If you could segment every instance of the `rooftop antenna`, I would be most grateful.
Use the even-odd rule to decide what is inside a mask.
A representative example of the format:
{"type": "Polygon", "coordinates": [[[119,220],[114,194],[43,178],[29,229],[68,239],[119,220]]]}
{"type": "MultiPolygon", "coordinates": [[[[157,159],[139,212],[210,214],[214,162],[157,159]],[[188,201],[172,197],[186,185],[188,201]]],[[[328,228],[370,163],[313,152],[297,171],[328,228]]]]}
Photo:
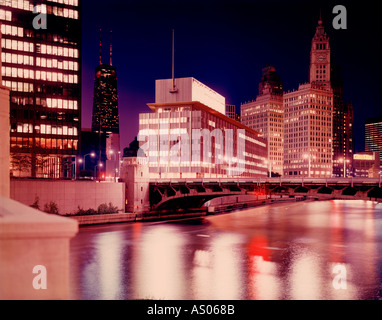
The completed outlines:
{"type": "Polygon", "coordinates": [[[112,30],[110,30],[110,66],[112,66],[112,30]]]}
{"type": "Polygon", "coordinates": [[[173,28],[172,33],[172,89],[170,89],[170,93],[176,93],[178,91],[175,86],[175,51],[175,33],[173,28]]]}
{"type": "Polygon", "coordinates": [[[100,27],[100,37],[99,52],[99,64],[102,65],[102,30],[100,27]]]}

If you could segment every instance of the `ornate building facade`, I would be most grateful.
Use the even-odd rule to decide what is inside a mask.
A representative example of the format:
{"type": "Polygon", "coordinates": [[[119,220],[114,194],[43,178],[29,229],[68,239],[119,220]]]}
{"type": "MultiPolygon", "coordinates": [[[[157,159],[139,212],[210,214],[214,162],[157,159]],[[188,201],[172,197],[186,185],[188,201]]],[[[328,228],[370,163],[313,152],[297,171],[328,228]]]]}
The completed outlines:
{"type": "Polygon", "coordinates": [[[259,93],[257,99],[251,102],[245,103],[241,105],[241,122],[248,127],[260,133],[261,137],[268,141],[267,167],[269,176],[274,175],[283,175],[283,128],[283,123],[284,119],[283,114],[283,85],[280,76],[276,73],[276,69],[272,66],[268,66],[263,69],[261,81],[259,85],[259,93]]]}
{"type": "Polygon", "coordinates": [[[291,92],[285,93],[283,98],[284,102],[284,175],[289,176],[301,176],[323,178],[331,178],[333,170],[333,91],[331,87],[330,77],[331,64],[329,39],[325,31],[322,21],[319,20],[312,42],[310,60],[310,72],[309,83],[300,85],[299,89],[291,92]]]}

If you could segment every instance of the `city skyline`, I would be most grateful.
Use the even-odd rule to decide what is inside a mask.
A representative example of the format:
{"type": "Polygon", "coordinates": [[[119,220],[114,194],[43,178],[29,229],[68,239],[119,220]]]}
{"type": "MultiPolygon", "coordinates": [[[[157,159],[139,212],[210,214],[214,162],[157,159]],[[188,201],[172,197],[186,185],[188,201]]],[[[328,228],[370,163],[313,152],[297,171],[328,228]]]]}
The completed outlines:
{"type": "Polygon", "coordinates": [[[373,9],[346,0],[343,4],[347,8],[348,30],[335,30],[332,26],[334,1],[328,1],[312,4],[299,1],[284,3],[276,1],[271,4],[260,1],[219,2],[215,1],[199,2],[175,1],[158,4],[154,1],[131,2],[112,1],[100,8],[97,1],[89,2],[85,0],[83,4],[84,35],[83,48],[83,128],[90,127],[94,72],[94,67],[97,63],[99,28],[113,31],[114,47],[113,60],[119,71],[118,81],[121,127],[121,148],[127,147],[138,133],[138,114],[149,110],[146,104],[155,101],[154,91],[156,79],[171,78],[171,57],[172,29],[175,29],[175,74],[176,78],[193,76],[227,98],[226,104],[234,104],[239,109],[241,103],[254,100],[258,93],[257,86],[261,78],[261,72],[267,63],[274,65],[283,80],[285,93],[294,89],[309,79],[309,58],[310,44],[320,12],[330,40],[335,64],[339,65],[344,82],[345,101],[352,101],[354,108],[355,153],[364,150],[364,122],[366,118],[378,116],[378,89],[380,82],[377,76],[381,65],[377,58],[377,53],[372,50],[372,38],[379,29],[373,17],[373,9]],[[367,58],[368,66],[360,59],[360,53],[367,58]],[[365,20],[366,14],[370,15],[370,20],[365,20]],[[262,15],[271,11],[272,15],[262,15]]]}

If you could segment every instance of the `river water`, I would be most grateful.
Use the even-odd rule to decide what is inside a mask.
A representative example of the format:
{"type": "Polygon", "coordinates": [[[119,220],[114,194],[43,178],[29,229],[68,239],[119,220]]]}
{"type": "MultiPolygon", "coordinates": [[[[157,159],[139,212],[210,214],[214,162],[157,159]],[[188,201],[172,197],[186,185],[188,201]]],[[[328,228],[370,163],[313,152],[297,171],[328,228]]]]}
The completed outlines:
{"type": "Polygon", "coordinates": [[[239,300],[346,299],[382,299],[382,204],[364,201],[325,201],[321,202],[304,202],[276,204],[194,220],[166,222],[129,223],[81,227],[77,236],[71,240],[70,262],[71,266],[70,273],[71,299],[112,299],[239,300]]]}

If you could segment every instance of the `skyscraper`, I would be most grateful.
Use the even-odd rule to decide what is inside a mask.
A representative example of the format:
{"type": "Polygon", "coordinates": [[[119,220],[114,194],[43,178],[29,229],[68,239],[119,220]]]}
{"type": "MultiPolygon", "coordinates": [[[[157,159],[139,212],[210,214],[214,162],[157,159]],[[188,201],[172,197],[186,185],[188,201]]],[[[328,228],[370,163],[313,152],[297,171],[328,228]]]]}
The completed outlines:
{"type": "Polygon", "coordinates": [[[0,18],[2,37],[1,45],[2,49],[2,84],[10,88],[10,144],[11,158],[10,163],[11,175],[17,177],[62,178],[74,177],[75,171],[75,159],[78,153],[81,116],[81,25],[80,13],[81,7],[79,0],[48,1],[42,0],[38,2],[26,0],[13,1],[3,0],[0,4],[0,18]],[[36,22],[39,14],[42,19],[36,22]]]}
{"type": "Polygon", "coordinates": [[[376,117],[372,118],[366,119],[365,124],[365,151],[368,152],[377,151],[379,152],[381,161],[382,161],[382,117],[376,117]]]}
{"type": "MultiPolygon", "coordinates": [[[[101,137],[102,133],[107,135],[106,144],[106,157],[107,155],[106,172],[107,176],[114,176],[117,160],[116,158],[120,151],[119,122],[118,100],[117,81],[117,69],[113,66],[112,59],[112,44],[110,43],[110,64],[103,64],[102,59],[102,41],[100,41],[100,55],[99,66],[96,67],[95,74],[95,78],[93,104],[92,125],[92,132],[97,132],[101,137]]],[[[99,159],[101,159],[101,146],[98,147],[97,154],[99,159]]]]}
{"type": "Polygon", "coordinates": [[[268,141],[268,155],[266,165],[270,173],[283,174],[283,99],[283,85],[280,76],[276,73],[276,69],[272,66],[268,66],[263,69],[261,81],[259,85],[259,93],[256,101],[245,103],[241,105],[241,122],[250,128],[260,133],[263,138],[268,141]]]}
{"type": "Polygon", "coordinates": [[[353,125],[353,105],[350,103],[345,103],[344,98],[344,85],[338,67],[332,67],[331,78],[331,85],[333,89],[333,176],[340,177],[347,176],[353,171],[352,166],[354,150],[353,125]],[[344,160],[346,164],[344,167],[344,160]],[[343,171],[345,167],[346,172],[343,171]]]}
{"type": "Polygon", "coordinates": [[[299,86],[298,90],[286,93],[284,93],[284,174],[288,176],[302,176],[327,178],[332,176],[333,166],[332,160],[333,120],[333,92],[330,82],[330,52],[329,39],[326,34],[321,18],[318,23],[311,47],[310,82],[299,86]]]}

